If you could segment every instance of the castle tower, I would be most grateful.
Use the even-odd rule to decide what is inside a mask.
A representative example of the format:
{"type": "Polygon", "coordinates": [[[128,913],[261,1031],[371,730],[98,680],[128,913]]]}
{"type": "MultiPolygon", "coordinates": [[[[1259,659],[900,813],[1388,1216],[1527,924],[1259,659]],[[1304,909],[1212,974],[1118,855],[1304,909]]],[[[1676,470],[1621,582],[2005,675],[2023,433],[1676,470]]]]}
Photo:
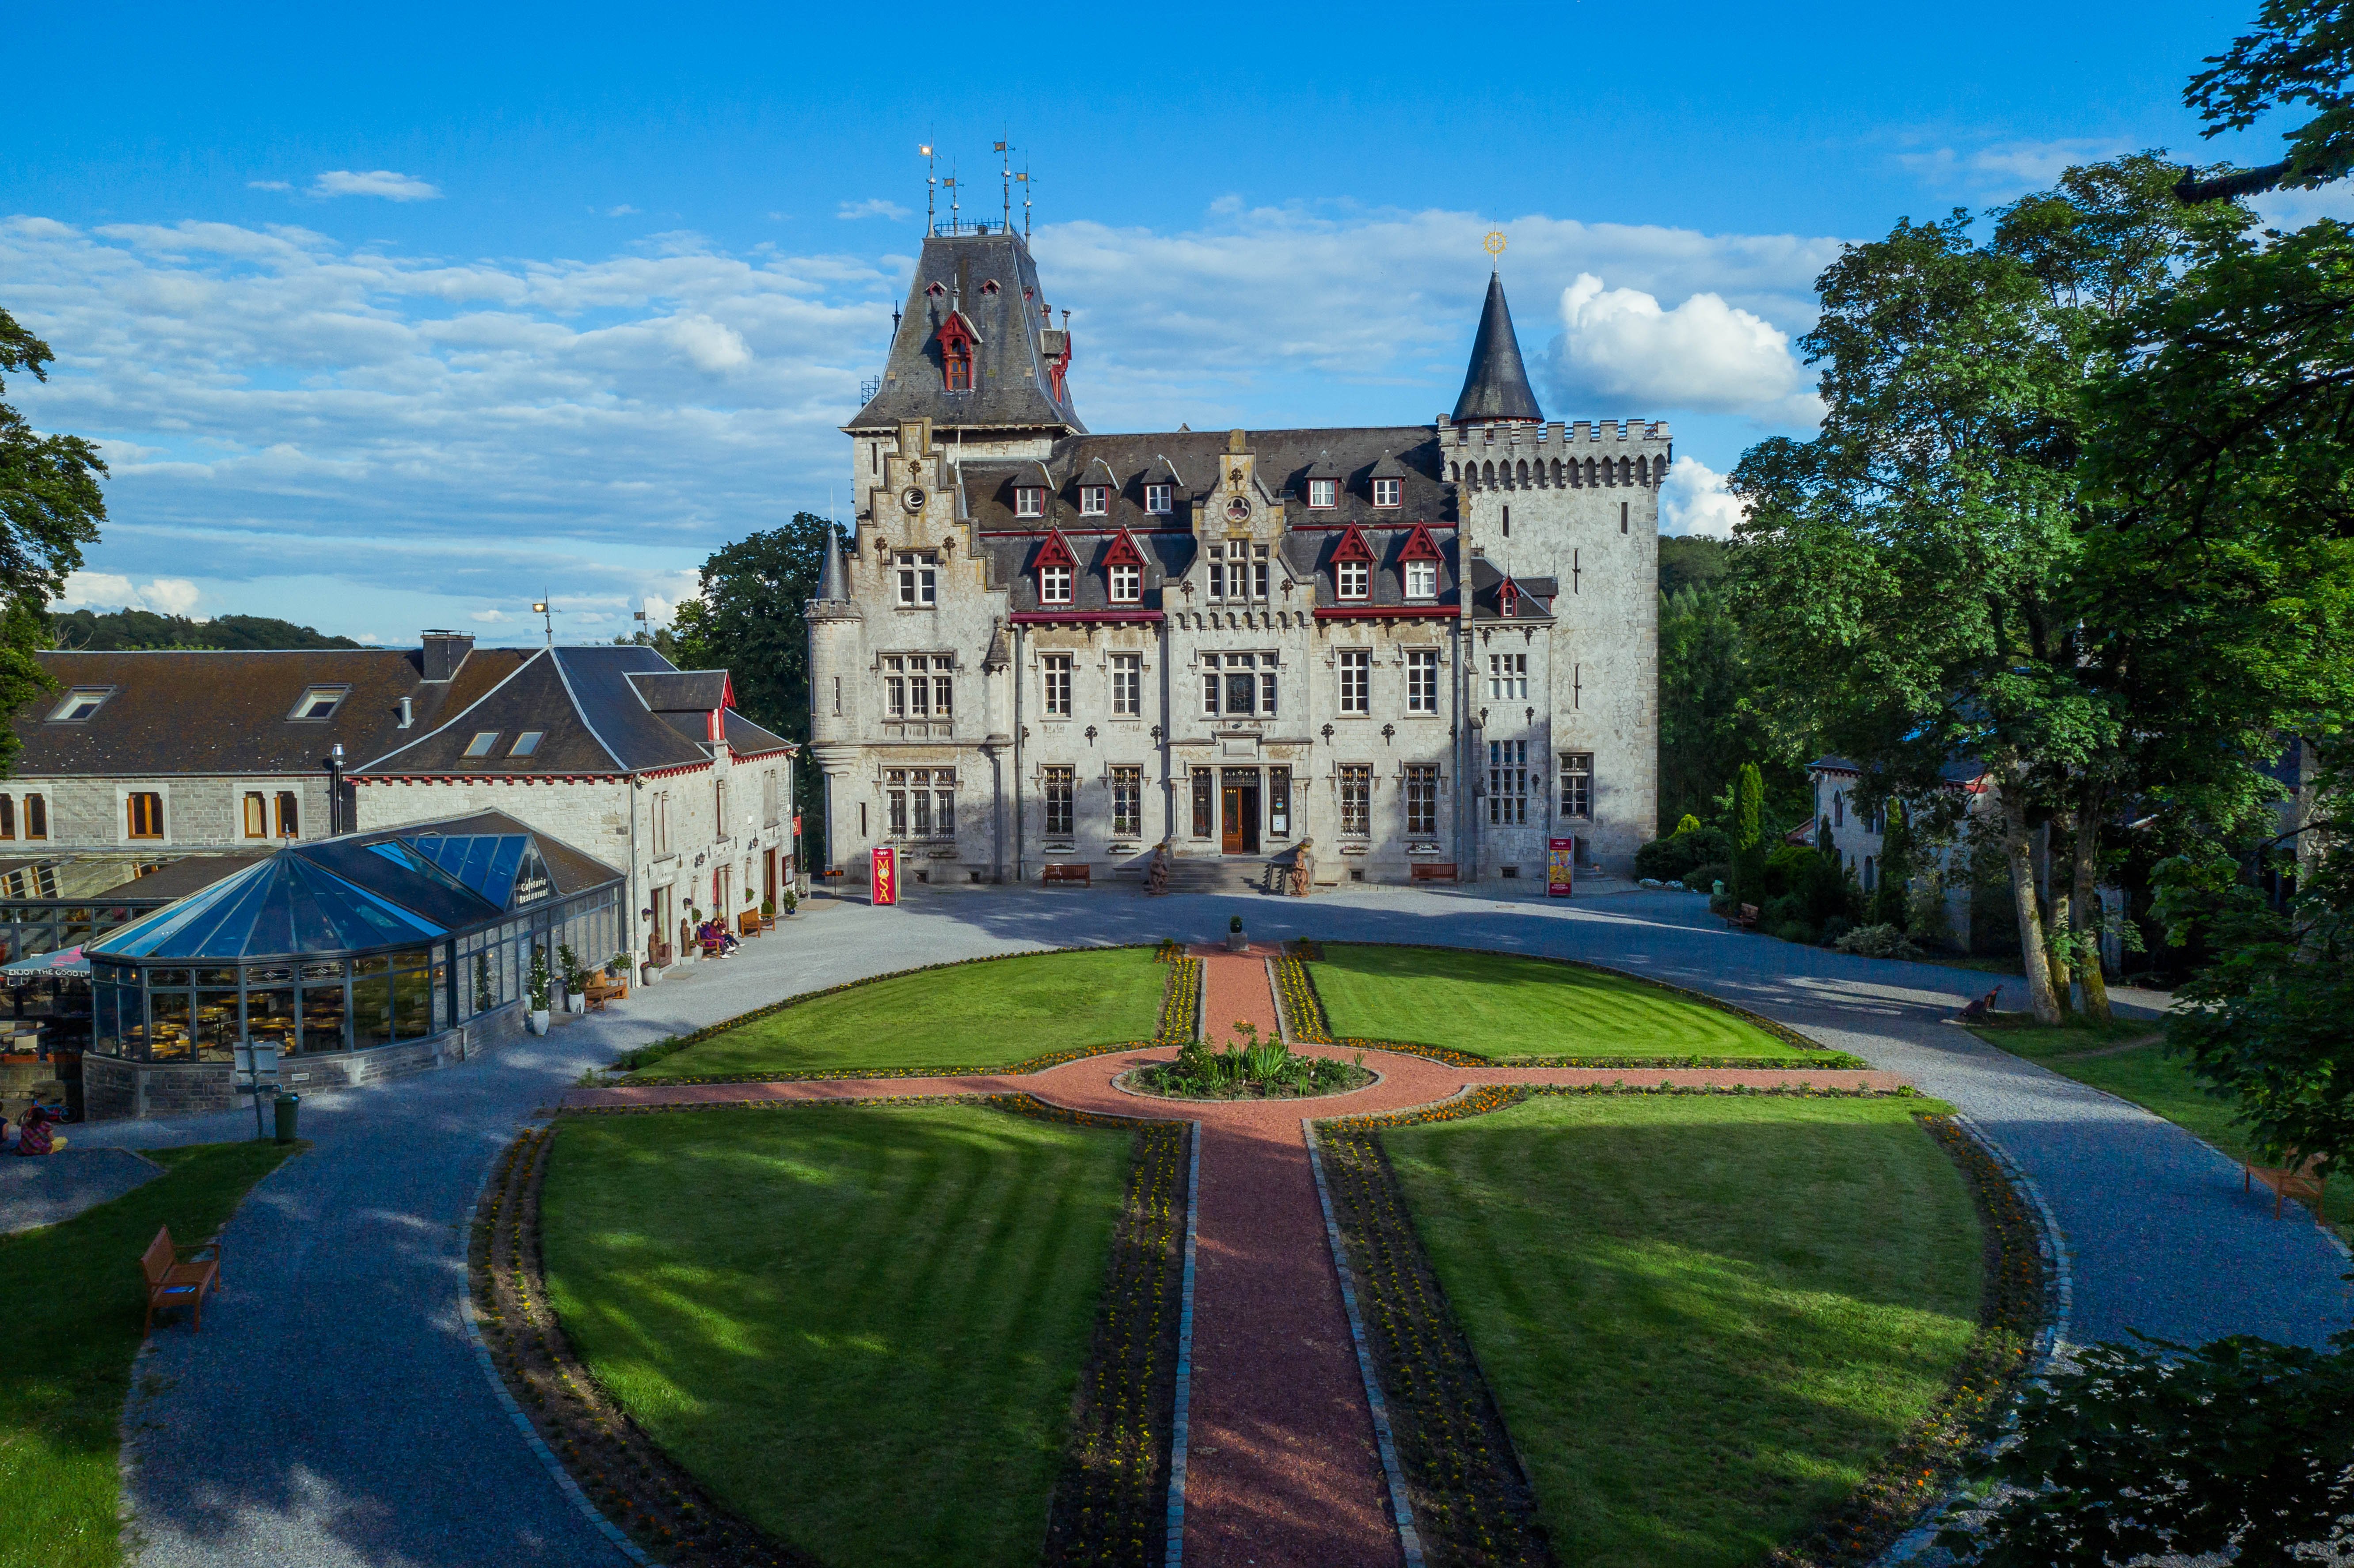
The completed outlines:
{"type": "Polygon", "coordinates": [[[1452,417],[1454,423],[1543,422],[1543,416],[1525,370],[1499,273],[1492,272],[1464,383],[1452,417]]]}
{"type": "Polygon", "coordinates": [[[838,531],[830,528],[815,595],[803,606],[810,643],[811,722],[810,760],[820,775],[826,842],[819,872],[840,864],[842,838],[836,819],[836,800],[843,785],[855,772],[860,750],[855,716],[862,692],[860,676],[864,614],[853,596],[854,587],[838,531]]]}

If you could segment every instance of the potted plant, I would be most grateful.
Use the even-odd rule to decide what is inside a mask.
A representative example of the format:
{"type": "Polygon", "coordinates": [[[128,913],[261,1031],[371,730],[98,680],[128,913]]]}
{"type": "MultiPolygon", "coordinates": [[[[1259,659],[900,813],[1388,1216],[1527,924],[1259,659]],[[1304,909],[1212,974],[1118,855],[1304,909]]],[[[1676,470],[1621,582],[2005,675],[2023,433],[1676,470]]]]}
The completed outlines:
{"type": "Polygon", "coordinates": [[[549,1031],[551,978],[545,946],[534,945],[526,983],[528,1012],[527,1022],[530,1033],[545,1036],[549,1031]]]}
{"type": "Polygon", "coordinates": [[[793,886],[788,885],[781,892],[781,902],[779,906],[780,917],[790,918],[796,913],[799,898],[793,886]]]}
{"type": "Polygon", "coordinates": [[[1229,927],[1226,944],[1229,951],[1241,952],[1246,949],[1248,943],[1242,918],[1238,914],[1230,917],[1229,927]]]}
{"type": "Polygon", "coordinates": [[[589,977],[568,944],[559,944],[557,952],[564,985],[566,1011],[572,1013],[584,1013],[586,1010],[586,996],[589,977]]]}

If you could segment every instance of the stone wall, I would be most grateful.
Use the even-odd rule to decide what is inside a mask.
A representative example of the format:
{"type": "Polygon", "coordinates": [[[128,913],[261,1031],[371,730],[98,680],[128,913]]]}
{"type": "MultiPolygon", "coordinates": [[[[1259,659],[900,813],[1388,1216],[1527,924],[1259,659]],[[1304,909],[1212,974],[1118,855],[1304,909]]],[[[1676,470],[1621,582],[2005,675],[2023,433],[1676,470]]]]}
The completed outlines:
{"type": "Polygon", "coordinates": [[[48,847],[56,851],[122,848],[183,852],[192,849],[264,849],[277,842],[277,797],[282,790],[298,796],[298,824],[302,839],[324,838],[329,832],[329,798],[326,778],[320,776],[109,776],[12,779],[5,792],[16,798],[17,842],[23,842],[27,826],[25,799],[36,793],[44,797],[48,810],[48,847]],[[163,797],[164,837],[132,839],[127,799],[134,792],[152,792],[163,797]],[[268,832],[259,839],[245,834],[244,797],[250,792],[263,796],[268,832]]]}

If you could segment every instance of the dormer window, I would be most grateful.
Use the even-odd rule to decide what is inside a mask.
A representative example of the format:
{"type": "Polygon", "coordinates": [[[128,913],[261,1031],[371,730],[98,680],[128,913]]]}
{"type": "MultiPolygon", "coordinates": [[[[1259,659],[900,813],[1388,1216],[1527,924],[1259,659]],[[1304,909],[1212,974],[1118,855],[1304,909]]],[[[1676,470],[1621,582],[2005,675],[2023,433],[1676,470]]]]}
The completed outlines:
{"type": "Polygon", "coordinates": [[[113,687],[79,687],[71,690],[49,715],[49,722],[80,722],[88,720],[95,715],[111,694],[113,687]]]}
{"type": "Polygon", "coordinates": [[[1516,586],[1508,578],[1501,586],[1500,591],[1500,611],[1503,618],[1517,618],[1519,594],[1516,586]]]}
{"type": "Polygon", "coordinates": [[[1125,531],[1116,536],[1105,558],[1108,598],[1114,605],[1134,605],[1140,601],[1143,558],[1133,540],[1125,531]]]}
{"type": "Polygon", "coordinates": [[[1336,579],[1338,596],[1343,599],[1365,599],[1369,595],[1370,567],[1368,563],[1358,561],[1344,561],[1337,564],[1336,579]]]}
{"type": "Polygon", "coordinates": [[[1014,493],[1016,516],[1023,518],[1044,517],[1045,510],[1045,489],[1038,486],[1017,486],[1014,493]]]}
{"type": "Polygon", "coordinates": [[[927,287],[925,291],[927,295],[934,299],[944,298],[947,291],[944,286],[937,281],[927,287]]]}
{"type": "Polygon", "coordinates": [[[1437,596],[1437,567],[1436,562],[1424,560],[1405,562],[1405,593],[1409,599],[1432,599],[1437,596]]]}
{"type": "Polygon", "coordinates": [[[305,689],[290,715],[293,720],[323,720],[332,716],[350,689],[345,686],[313,686],[305,689]]]}
{"type": "Polygon", "coordinates": [[[941,351],[945,388],[950,392],[970,391],[973,386],[975,338],[961,314],[952,311],[938,333],[938,341],[941,351]]]}
{"type": "Polygon", "coordinates": [[[1041,567],[1039,573],[1039,596],[1042,605],[1068,605],[1072,600],[1073,574],[1070,567],[1059,566],[1041,567]]]}
{"type": "Polygon", "coordinates": [[[1000,292],[1001,287],[1000,283],[995,279],[984,280],[981,288],[981,293],[986,296],[993,296],[1000,292]]]}
{"type": "Polygon", "coordinates": [[[1039,603],[1044,606],[1069,606],[1073,601],[1074,588],[1078,562],[1059,530],[1050,531],[1039,552],[1035,566],[1039,603]]]}
{"type": "Polygon", "coordinates": [[[1402,505],[1402,481],[1395,478],[1375,478],[1372,483],[1372,504],[1378,508],[1394,508],[1402,505]]]}
{"type": "Polygon", "coordinates": [[[1140,567],[1123,565],[1111,567],[1108,572],[1110,601],[1117,604],[1134,604],[1140,601],[1141,575],[1140,567]]]}
{"type": "Polygon", "coordinates": [[[1166,483],[1148,483],[1145,487],[1145,510],[1150,515],[1168,515],[1173,511],[1173,487],[1166,483]]]}
{"type": "Polygon", "coordinates": [[[1109,487],[1105,485],[1082,485],[1079,492],[1081,516],[1101,516],[1108,515],[1109,487]]]}
{"type": "Polygon", "coordinates": [[[1343,600],[1364,600],[1370,597],[1371,575],[1375,557],[1360,530],[1352,525],[1344,534],[1333,555],[1334,581],[1338,598],[1343,600]]]}
{"type": "Polygon", "coordinates": [[[1331,479],[1310,478],[1308,482],[1308,505],[1312,510],[1332,509],[1338,503],[1338,481],[1331,479]]]}

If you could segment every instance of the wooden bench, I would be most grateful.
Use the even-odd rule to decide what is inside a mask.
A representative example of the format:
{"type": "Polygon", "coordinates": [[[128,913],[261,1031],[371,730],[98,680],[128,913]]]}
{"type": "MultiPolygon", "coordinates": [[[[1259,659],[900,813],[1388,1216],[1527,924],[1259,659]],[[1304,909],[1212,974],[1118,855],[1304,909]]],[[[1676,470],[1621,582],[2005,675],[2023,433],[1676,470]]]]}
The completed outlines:
{"type": "Polygon", "coordinates": [[[2260,1181],[2275,1194],[2275,1220],[2283,1216],[2285,1202],[2292,1198],[2310,1201],[2317,1224],[2321,1216],[2323,1181],[2317,1157],[2305,1160],[2290,1167],[2270,1168],[2243,1162],[2243,1191],[2252,1191],[2253,1184],[2260,1181]]]}
{"type": "Polygon", "coordinates": [[[739,936],[755,937],[760,935],[763,929],[762,918],[756,909],[740,914],[737,923],[739,936]]]}
{"type": "Polygon", "coordinates": [[[1729,926],[1744,928],[1755,928],[1758,923],[1760,916],[1759,906],[1752,904],[1741,904],[1734,915],[1725,916],[1729,926]]]}
{"type": "Polygon", "coordinates": [[[1458,880],[1458,867],[1456,863],[1417,862],[1410,863],[1410,880],[1415,882],[1426,881],[1442,881],[1452,882],[1458,880]]]}
{"type": "Polygon", "coordinates": [[[194,1313],[194,1327],[200,1331],[203,1299],[207,1293],[219,1288],[222,1281],[217,1244],[189,1249],[176,1248],[166,1226],[160,1229],[139,1262],[146,1284],[147,1306],[142,1338],[151,1331],[154,1315],[159,1308],[191,1307],[194,1313]]]}
{"type": "Polygon", "coordinates": [[[1042,884],[1073,883],[1091,887],[1091,868],[1087,863],[1051,863],[1043,866],[1041,876],[1042,884]]]}
{"type": "Polygon", "coordinates": [[[587,1010],[592,1012],[602,1010],[611,1001],[627,999],[630,988],[626,982],[591,980],[586,987],[583,994],[587,1010]]]}

